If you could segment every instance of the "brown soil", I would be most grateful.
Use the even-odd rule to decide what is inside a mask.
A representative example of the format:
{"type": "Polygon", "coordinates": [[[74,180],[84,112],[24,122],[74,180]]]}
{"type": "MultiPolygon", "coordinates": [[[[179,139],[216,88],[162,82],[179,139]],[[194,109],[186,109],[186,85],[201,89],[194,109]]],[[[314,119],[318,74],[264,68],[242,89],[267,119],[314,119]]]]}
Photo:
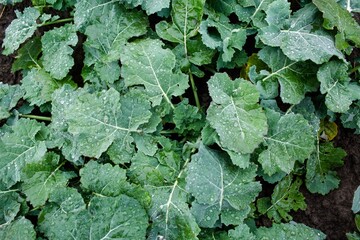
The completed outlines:
{"type": "MultiPolygon", "coordinates": [[[[309,193],[304,187],[302,190],[306,198],[307,206],[307,210],[294,213],[294,221],[303,223],[311,227],[319,229],[328,235],[328,240],[339,240],[346,239],[345,233],[355,231],[354,216],[351,209],[354,191],[360,184],[360,135],[354,135],[351,130],[341,130],[336,142],[337,146],[344,148],[348,154],[345,160],[345,164],[338,172],[341,179],[341,183],[339,189],[333,191],[325,196],[309,193]]],[[[0,55],[0,82],[11,84],[19,84],[22,77],[20,73],[11,74],[11,65],[15,56],[8,56],[0,55]]],[[[22,11],[24,7],[29,5],[28,0],[24,3],[13,6],[4,6],[0,4],[0,46],[2,43],[6,28],[15,17],[14,9],[18,9],[22,11]]]]}

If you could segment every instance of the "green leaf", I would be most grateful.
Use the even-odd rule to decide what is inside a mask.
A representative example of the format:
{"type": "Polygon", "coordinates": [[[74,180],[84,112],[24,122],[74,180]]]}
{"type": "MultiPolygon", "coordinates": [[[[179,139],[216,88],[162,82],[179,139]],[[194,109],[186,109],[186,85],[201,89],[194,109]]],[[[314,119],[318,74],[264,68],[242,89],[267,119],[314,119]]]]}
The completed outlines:
{"type": "Polygon", "coordinates": [[[235,227],[235,229],[231,230],[229,230],[229,236],[230,240],[246,239],[247,240],[256,240],[256,239],[255,235],[251,232],[249,227],[245,224],[241,224],[241,225],[235,227]]]}
{"type": "Polygon", "coordinates": [[[68,180],[76,176],[73,172],[65,172],[59,169],[65,164],[63,163],[59,164],[60,156],[52,152],[48,152],[43,158],[42,160],[32,163],[27,164],[22,171],[22,180],[23,182],[21,186],[23,192],[27,196],[27,200],[35,207],[39,207],[45,203],[49,197],[49,195],[59,187],[64,187],[68,184],[68,180]]]}
{"type": "Polygon", "coordinates": [[[349,12],[351,13],[354,12],[358,12],[356,13],[360,12],[360,3],[356,0],[341,0],[337,2],[345,9],[349,12]]]}
{"type": "Polygon", "coordinates": [[[186,135],[188,134],[195,137],[199,136],[200,132],[204,126],[205,125],[204,116],[200,113],[198,108],[189,104],[188,103],[183,101],[175,107],[173,119],[176,127],[176,130],[181,134],[186,135]]]}
{"type": "Polygon", "coordinates": [[[325,103],[329,110],[336,112],[344,113],[348,111],[350,106],[355,98],[352,94],[350,80],[351,80],[347,72],[348,68],[347,64],[340,61],[331,61],[321,66],[317,74],[318,79],[321,83],[320,90],[322,94],[326,94],[325,103]]]}
{"type": "Polygon", "coordinates": [[[140,5],[141,5],[142,9],[146,11],[147,15],[150,15],[159,12],[164,9],[169,8],[170,4],[170,0],[120,0],[120,2],[126,3],[132,6],[132,7],[136,7],[140,5]]]}
{"type": "Polygon", "coordinates": [[[84,167],[80,169],[81,183],[82,188],[90,192],[94,192],[100,194],[104,196],[117,196],[125,192],[130,185],[127,181],[126,175],[126,171],[118,166],[114,166],[114,167],[109,164],[100,164],[94,161],[89,161],[84,167]]]}
{"type": "Polygon", "coordinates": [[[355,213],[356,213],[360,212],[360,186],[359,186],[354,193],[354,196],[351,210],[355,213]]]}
{"type": "Polygon", "coordinates": [[[38,37],[34,37],[34,38],[28,41],[18,50],[17,54],[16,59],[12,65],[11,71],[14,72],[19,71],[17,70],[29,69],[33,67],[38,67],[39,69],[40,63],[38,59],[38,58],[42,50],[40,49],[42,48],[40,38],[38,37]]]}
{"type": "Polygon", "coordinates": [[[25,8],[23,13],[19,12],[20,11],[15,10],[16,15],[16,19],[12,21],[5,31],[5,37],[2,46],[4,49],[3,54],[7,55],[11,54],[18,49],[20,45],[33,35],[38,26],[41,25],[37,23],[37,19],[40,17],[40,13],[37,8],[28,7],[25,8]]]}
{"type": "Polygon", "coordinates": [[[333,56],[337,56],[340,60],[344,58],[342,53],[336,49],[333,38],[324,30],[320,28],[315,30],[313,26],[318,19],[315,5],[309,4],[298,11],[288,19],[290,23],[278,26],[276,21],[273,23],[271,19],[277,19],[277,16],[270,16],[277,13],[273,11],[267,12],[267,20],[269,25],[260,29],[259,33],[259,37],[264,44],[274,47],[280,47],[286,56],[293,61],[303,61],[310,60],[318,64],[326,62],[333,56]]]}
{"type": "Polygon", "coordinates": [[[202,36],[202,40],[204,44],[208,47],[212,49],[218,49],[222,52],[221,57],[224,62],[230,62],[234,56],[236,49],[241,51],[246,41],[247,36],[246,34],[246,30],[235,24],[231,24],[229,19],[223,14],[217,15],[213,14],[208,17],[205,21],[202,21],[199,30],[202,36]]]}
{"type": "Polygon", "coordinates": [[[355,102],[349,110],[341,115],[341,120],[344,127],[347,128],[356,129],[356,131],[357,135],[360,131],[360,102],[358,101],[356,102],[355,102]]]}
{"type": "Polygon", "coordinates": [[[54,127],[65,122],[68,126],[67,131],[74,137],[69,140],[73,141],[73,145],[76,149],[78,156],[82,155],[86,156],[99,158],[102,153],[105,152],[114,141],[118,141],[118,151],[124,151],[133,140],[132,133],[137,133],[141,132],[140,126],[148,122],[151,116],[150,107],[150,103],[145,99],[143,95],[136,91],[132,91],[120,98],[120,93],[111,88],[110,90],[91,94],[84,89],[75,91],[65,88],[56,91],[54,95],[53,104],[60,111],[53,117],[54,127]],[[63,95],[67,96],[64,99],[63,95]]]}
{"type": "Polygon", "coordinates": [[[292,217],[289,213],[290,211],[305,210],[306,208],[305,198],[299,189],[302,184],[302,180],[298,178],[294,181],[292,180],[292,176],[288,175],[276,185],[272,194],[271,199],[267,197],[258,199],[257,204],[258,209],[261,214],[266,214],[269,218],[278,223],[279,223],[283,220],[288,221],[292,220],[292,217]]]}
{"type": "Polygon", "coordinates": [[[26,92],[24,97],[31,105],[35,105],[39,106],[52,100],[52,94],[55,90],[60,88],[65,83],[73,83],[67,80],[61,81],[51,78],[50,74],[41,69],[32,69],[23,77],[22,82],[21,88],[26,92]]]}
{"type": "MultiPolygon", "coordinates": [[[[348,11],[340,6],[335,0],[314,0],[313,2],[323,14],[323,18],[327,20],[325,28],[329,29],[333,29],[335,26],[338,30],[338,31],[344,34],[345,38],[355,43],[356,47],[360,47],[360,26],[348,11]]],[[[350,0],[348,0],[349,5],[345,6],[351,11],[352,9],[350,4],[350,0]]]]}
{"type": "Polygon", "coordinates": [[[63,79],[67,75],[69,71],[74,65],[74,60],[72,56],[74,50],[70,47],[76,45],[78,41],[74,25],[68,24],[59,28],[55,28],[49,31],[45,32],[41,39],[43,52],[42,59],[45,70],[49,72],[52,77],[56,79],[63,79]]]}
{"type": "Polygon", "coordinates": [[[239,20],[249,23],[251,21],[254,26],[258,27],[262,27],[265,25],[264,20],[265,16],[265,12],[269,6],[273,1],[274,0],[239,0],[241,1],[237,1],[241,4],[238,6],[236,6],[236,15],[238,16],[239,20]]]}
{"type": "Polygon", "coordinates": [[[170,107],[174,109],[174,105],[171,101],[172,96],[179,96],[183,94],[188,87],[188,80],[187,76],[181,73],[172,73],[176,63],[175,56],[171,50],[162,48],[163,43],[158,40],[145,39],[145,40],[127,44],[121,57],[122,65],[122,74],[126,86],[142,85],[146,88],[146,92],[149,96],[153,106],[159,105],[163,100],[170,105],[170,107]]]}
{"type": "Polygon", "coordinates": [[[17,102],[23,97],[24,93],[24,92],[20,87],[19,85],[10,85],[0,82],[0,120],[8,118],[10,115],[9,111],[16,106],[17,102]]]}
{"type": "Polygon", "coordinates": [[[343,165],[343,159],[346,155],[346,153],[343,149],[339,148],[335,148],[331,142],[324,143],[318,143],[318,146],[316,150],[310,157],[307,161],[306,168],[306,185],[309,191],[313,193],[319,193],[325,195],[334,189],[338,187],[340,181],[335,170],[343,165]]]}
{"type": "Polygon", "coordinates": [[[300,115],[291,113],[283,116],[277,115],[279,116],[269,115],[268,118],[269,130],[268,134],[264,139],[264,145],[268,148],[259,155],[259,160],[266,174],[271,175],[275,174],[277,172],[282,171],[288,173],[292,171],[296,161],[303,162],[314,151],[314,135],[311,127],[305,119],[300,115]]]}
{"type": "Polygon", "coordinates": [[[0,226],[0,238],[3,240],[35,240],[36,238],[36,233],[34,229],[34,227],[30,221],[24,217],[21,218],[9,224],[0,226]]]}
{"type": "Polygon", "coordinates": [[[276,84],[278,81],[281,87],[280,96],[284,103],[297,104],[305,97],[305,93],[309,91],[317,90],[316,70],[311,62],[295,62],[286,57],[279,48],[264,47],[258,54],[259,58],[269,66],[272,72],[268,72],[265,70],[261,71],[255,80],[259,89],[266,88],[268,84],[276,84]]]}
{"type": "Polygon", "coordinates": [[[94,65],[94,69],[102,81],[106,83],[112,83],[120,78],[120,68],[117,62],[120,58],[120,54],[126,42],[131,38],[143,35],[147,32],[148,21],[144,14],[138,11],[133,11],[126,9],[122,6],[117,5],[113,5],[108,11],[104,12],[98,21],[88,26],[85,31],[87,38],[84,44],[85,58],[84,63],[88,66],[94,65]],[[117,69],[116,74],[114,74],[114,69],[117,69]]]}
{"type": "Polygon", "coordinates": [[[0,190],[0,226],[9,224],[10,222],[14,220],[20,210],[20,204],[18,201],[19,198],[19,194],[14,190],[7,190],[9,191],[4,190],[0,190]]]}
{"type": "Polygon", "coordinates": [[[259,99],[259,95],[255,87],[250,82],[240,79],[233,81],[224,73],[216,73],[208,82],[209,91],[213,101],[208,109],[207,115],[207,119],[210,123],[211,127],[215,129],[220,138],[220,142],[222,146],[230,150],[241,153],[252,153],[255,148],[263,141],[263,136],[266,134],[267,130],[266,116],[258,103],[259,99]]]}
{"type": "Polygon", "coordinates": [[[185,52],[187,52],[187,48],[186,44],[189,39],[197,34],[199,26],[203,16],[203,11],[205,3],[205,0],[172,0],[172,10],[171,12],[172,24],[167,23],[169,22],[163,21],[159,22],[156,26],[156,31],[160,38],[173,42],[184,44],[185,52]]]}
{"type": "Polygon", "coordinates": [[[275,239],[284,239],[301,240],[305,239],[320,240],[326,240],[326,235],[320,231],[309,227],[303,224],[299,223],[291,222],[292,223],[273,224],[271,228],[261,227],[256,230],[255,234],[258,240],[275,239]]]}
{"type": "Polygon", "coordinates": [[[22,169],[26,164],[30,162],[34,162],[40,160],[44,155],[46,151],[45,141],[37,141],[37,135],[44,126],[44,125],[37,122],[33,120],[23,119],[19,119],[16,123],[12,128],[12,132],[5,133],[2,137],[0,141],[0,181],[3,181],[8,189],[10,187],[20,180],[20,173],[22,169]]]}
{"type": "Polygon", "coordinates": [[[201,145],[198,153],[192,156],[192,160],[189,164],[188,170],[188,174],[186,178],[186,189],[194,196],[196,201],[192,205],[192,212],[200,226],[205,227],[213,227],[221,214],[221,222],[227,225],[232,224],[240,224],[247,216],[250,211],[250,204],[256,197],[261,190],[261,186],[259,182],[254,181],[256,174],[256,166],[252,164],[249,168],[241,169],[231,164],[230,160],[226,155],[201,145]]]}

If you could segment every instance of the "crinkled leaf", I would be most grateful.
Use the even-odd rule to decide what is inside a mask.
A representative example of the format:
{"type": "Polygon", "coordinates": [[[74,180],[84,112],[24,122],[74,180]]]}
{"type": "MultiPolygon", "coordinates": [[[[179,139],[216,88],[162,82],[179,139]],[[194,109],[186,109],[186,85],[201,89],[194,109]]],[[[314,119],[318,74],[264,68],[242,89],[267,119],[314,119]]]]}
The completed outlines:
{"type": "Polygon", "coordinates": [[[118,166],[114,166],[114,167],[109,164],[100,164],[94,161],[89,161],[80,171],[81,180],[81,185],[83,189],[85,189],[90,192],[94,192],[106,196],[117,196],[124,192],[129,188],[129,184],[126,180],[126,171],[118,166]]]}
{"type": "Polygon", "coordinates": [[[169,8],[170,4],[170,0],[120,0],[120,2],[126,3],[134,7],[141,5],[142,9],[146,11],[147,15],[153,14],[157,12],[159,12],[164,9],[169,8]]]}
{"type": "Polygon", "coordinates": [[[320,90],[322,94],[326,94],[325,103],[326,105],[331,111],[344,113],[348,110],[355,96],[352,95],[351,89],[350,78],[347,72],[348,68],[347,64],[340,61],[331,61],[322,65],[319,69],[317,75],[318,79],[321,83],[320,90]]]}
{"type": "Polygon", "coordinates": [[[42,45],[42,59],[45,70],[49,72],[52,77],[56,79],[63,79],[67,75],[69,71],[74,65],[74,60],[72,56],[74,50],[70,47],[76,45],[78,41],[78,38],[76,34],[75,28],[73,24],[68,24],[61,27],[52,29],[52,30],[45,32],[41,39],[42,45]]]}
{"type": "Polygon", "coordinates": [[[121,57],[122,65],[122,73],[126,86],[141,85],[145,86],[146,92],[149,96],[153,106],[159,105],[163,99],[173,108],[175,108],[171,101],[172,96],[179,96],[183,94],[188,87],[188,80],[187,76],[181,73],[172,73],[176,63],[175,56],[171,50],[162,48],[163,43],[158,40],[145,39],[145,40],[127,44],[121,57]]]}
{"type": "Polygon", "coordinates": [[[337,188],[340,181],[335,170],[343,165],[343,159],[346,155],[346,152],[342,149],[333,147],[333,143],[327,142],[322,144],[318,143],[319,145],[315,152],[313,153],[307,161],[306,168],[306,185],[309,191],[313,193],[319,193],[323,195],[327,194],[332,190],[337,188]]]}
{"type": "Polygon", "coordinates": [[[240,20],[248,23],[251,21],[254,26],[259,27],[263,27],[265,24],[264,20],[265,16],[265,12],[269,6],[269,4],[274,1],[272,0],[239,0],[241,1],[237,1],[241,4],[236,6],[236,14],[240,20]]]}
{"type": "Polygon", "coordinates": [[[198,136],[201,130],[204,126],[205,124],[204,117],[199,111],[199,109],[183,101],[175,107],[174,111],[174,115],[173,119],[176,127],[176,129],[180,134],[184,134],[184,135],[188,134],[192,136],[198,136]]]}
{"type": "Polygon", "coordinates": [[[302,184],[302,180],[298,178],[294,181],[292,180],[292,176],[288,175],[276,185],[272,194],[271,199],[267,197],[258,199],[257,204],[258,209],[261,214],[265,214],[271,219],[278,223],[279,223],[283,220],[288,221],[292,220],[292,217],[289,213],[290,211],[305,210],[306,208],[305,198],[299,189],[302,184]]]}
{"type": "Polygon", "coordinates": [[[24,69],[29,69],[33,67],[39,67],[40,65],[38,58],[42,50],[40,49],[42,48],[40,38],[38,37],[34,37],[34,38],[28,41],[18,50],[17,54],[16,59],[12,65],[11,71],[14,72],[24,69]]]}
{"type": "Polygon", "coordinates": [[[14,220],[18,213],[20,209],[20,203],[18,202],[19,194],[17,193],[13,190],[5,191],[7,190],[0,190],[0,226],[5,225],[9,223],[14,220]]]}
{"type": "Polygon", "coordinates": [[[137,11],[133,11],[126,9],[122,6],[114,5],[110,9],[106,9],[107,11],[103,13],[99,20],[87,27],[85,33],[87,35],[87,39],[84,44],[85,58],[84,63],[88,66],[94,65],[94,69],[102,81],[106,83],[112,83],[120,78],[120,68],[117,62],[120,58],[120,53],[127,40],[133,37],[136,37],[145,34],[147,30],[148,20],[142,12],[137,11]]]}
{"type": "Polygon", "coordinates": [[[258,103],[259,99],[259,94],[254,86],[250,82],[240,79],[233,81],[224,73],[217,73],[208,81],[209,91],[213,101],[208,109],[207,115],[207,119],[210,123],[211,127],[215,129],[220,138],[220,142],[222,146],[230,150],[241,153],[252,153],[255,148],[262,142],[263,138],[267,131],[266,116],[258,103]]]}
{"type": "Polygon", "coordinates": [[[38,141],[36,137],[39,131],[45,126],[33,120],[23,119],[19,119],[16,123],[12,128],[12,132],[5,133],[2,137],[0,143],[0,181],[3,181],[5,183],[6,187],[10,187],[20,180],[20,174],[21,170],[26,164],[30,162],[34,162],[40,160],[44,155],[46,151],[45,141],[38,141]]]}
{"type": "Polygon", "coordinates": [[[49,197],[49,195],[59,187],[65,187],[70,179],[76,176],[73,172],[65,172],[60,169],[65,163],[59,164],[60,156],[52,152],[48,152],[43,158],[42,160],[32,163],[27,164],[22,171],[22,183],[21,187],[23,192],[27,196],[27,200],[35,207],[39,207],[45,203],[49,197]]]}
{"type": "Polygon", "coordinates": [[[260,183],[254,181],[256,174],[256,166],[252,164],[249,168],[241,169],[231,164],[230,160],[226,155],[201,145],[198,153],[192,156],[192,160],[189,164],[186,180],[186,189],[194,196],[196,201],[192,205],[192,212],[200,226],[205,227],[213,227],[215,223],[221,215],[221,222],[227,224],[240,224],[250,211],[250,204],[257,196],[261,189],[260,183]]]}
{"type": "Polygon", "coordinates": [[[42,69],[32,69],[23,77],[22,82],[21,88],[26,92],[24,97],[31,105],[35,105],[39,106],[52,100],[52,94],[55,90],[60,88],[65,83],[73,83],[67,80],[59,81],[51,77],[49,73],[46,72],[42,69]]]}
{"type": "Polygon", "coordinates": [[[119,151],[126,148],[134,139],[130,136],[134,132],[141,132],[140,126],[148,121],[151,116],[151,112],[149,111],[150,105],[143,95],[138,92],[131,92],[125,95],[120,98],[120,93],[113,89],[106,91],[91,94],[84,90],[73,91],[66,88],[57,90],[53,100],[53,105],[63,111],[53,117],[54,127],[64,122],[68,125],[68,132],[72,134],[74,138],[70,139],[77,148],[77,153],[80,155],[99,158],[101,154],[107,150],[112,143],[116,140],[122,142],[118,145],[119,151]]]}
{"type": "Polygon", "coordinates": [[[241,225],[235,227],[235,229],[229,230],[228,234],[230,239],[231,240],[245,239],[248,240],[256,240],[256,239],[255,235],[251,232],[249,227],[245,224],[241,224],[241,225]]]}
{"type": "MultiPolygon", "coordinates": [[[[348,10],[352,11],[352,6],[350,5],[350,1],[350,0],[347,1],[349,4],[346,5],[347,9],[342,8],[335,0],[314,0],[313,2],[323,14],[323,17],[327,20],[325,28],[332,29],[335,27],[339,30],[338,31],[343,33],[346,39],[350,40],[350,41],[354,42],[357,47],[360,47],[360,26],[348,11],[348,10]]],[[[360,4],[357,5],[360,7],[360,4]]]]}
{"type": "Polygon", "coordinates": [[[156,26],[156,31],[160,38],[173,42],[185,44],[189,39],[197,34],[200,23],[202,19],[205,0],[172,0],[172,10],[171,12],[172,24],[167,23],[169,22],[163,21],[159,22],[156,26]]]}
{"type": "Polygon", "coordinates": [[[358,213],[360,210],[360,186],[359,186],[354,193],[353,202],[352,204],[352,208],[351,208],[354,213],[358,213]]]}
{"type": "Polygon", "coordinates": [[[15,107],[18,101],[23,97],[24,93],[24,92],[20,87],[19,85],[10,85],[0,82],[0,120],[4,119],[9,117],[10,115],[9,111],[14,107],[15,107]]]}
{"type": "Polygon", "coordinates": [[[259,160],[266,174],[271,175],[279,171],[283,171],[287,173],[291,172],[296,161],[302,162],[314,151],[314,135],[311,127],[307,121],[300,115],[292,113],[282,116],[269,115],[269,133],[264,139],[264,145],[268,148],[259,155],[259,160]]]}
{"type": "Polygon", "coordinates": [[[0,226],[0,238],[3,240],[35,240],[36,238],[36,233],[32,224],[30,220],[29,220],[24,217],[21,218],[9,224],[0,226]]]}
{"type": "Polygon", "coordinates": [[[347,128],[356,129],[356,131],[355,133],[359,134],[360,132],[360,102],[355,102],[351,108],[346,112],[341,115],[341,119],[343,126],[347,128]]]}
{"type": "MultiPolygon", "coordinates": [[[[317,90],[316,71],[311,63],[297,62],[291,60],[285,56],[279,48],[264,47],[258,54],[259,58],[268,65],[271,70],[271,72],[264,70],[256,77],[252,74],[252,80],[256,82],[259,90],[268,88],[268,85],[272,85],[279,82],[281,88],[280,95],[283,102],[293,104],[297,104],[305,97],[305,93],[309,91],[317,90]]],[[[277,91],[269,95],[275,95],[279,91],[277,91]]]]}
{"type": "Polygon", "coordinates": [[[246,30],[239,25],[234,24],[230,24],[230,20],[224,15],[220,14],[221,15],[213,15],[209,16],[206,20],[201,23],[199,30],[202,36],[202,40],[204,44],[208,47],[212,49],[218,49],[223,53],[221,54],[223,62],[230,62],[234,56],[236,49],[241,51],[246,41],[247,36],[246,34],[246,30]]]}
{"type": "Polygon", "coordinates": [[[305,239],[320,240],[326,240],[326,235],[320,231],[309,227],[305,225],[300,223],[290,222],[291,223],[273,224],[271,228],[261,227],[256,230],[255,234],[258,240],[275,239],[284,239],[301,240],[305,239]]]}
{"type": "MultiPolygon", "coordinates": [[[[315,30],[313,24],[318,20],[316,6],[309,4],[298,11],[289,18],[289,23],[283,26],[279,26],[272,22],[270,16],[267,16],[268,26],[261,28],[259,33],[259,37],[264,44],[275,47],[280,47],[288,58],[294,61],[303,61],[310,60],[318,64],[326,62],[333,56],[337,56],[338,58],[343,59],[343,55],[335,46],[334,41],[330,34],[320,28],[315,30]]],[[[276,14],[276,12],[272,11],[266,14],[276,14]]],[[[276,19],[276,15],[272,18],[276,19]]]]}
{"type": "Polygon", "coordinates": [[[22,13],[16,10],[15,11],[17,18],[11,22],[9,26],[5,29],[5,37],[2,45],[4,48],[3,54],[8,55],[12,53],[19,48],[19,46],[32,36],[37,28],[37,27],[41,25],[37,23],[37,19],[40,17],[40,13],[38,9],[32,7],[24,8],[24,12],[22,13]]]}

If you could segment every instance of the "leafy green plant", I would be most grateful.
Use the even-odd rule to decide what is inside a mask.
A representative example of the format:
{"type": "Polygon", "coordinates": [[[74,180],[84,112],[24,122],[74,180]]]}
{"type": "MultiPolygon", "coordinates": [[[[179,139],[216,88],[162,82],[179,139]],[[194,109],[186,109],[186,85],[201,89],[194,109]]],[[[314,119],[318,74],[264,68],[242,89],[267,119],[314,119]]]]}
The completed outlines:
{"type": "MultiPolygon", "coordinates": [[[[360,129],[359,92],[359,74],[347,59],[352,50],[360,45],[360,27],[350,15],[359,8],[330,0],[302,1],[295,12],[287,0],[238,1],[210,0],[113,1],[33,0],[33,6],[16,12],[17,17],[7,28],[3,46],[3,55],[18,54],[11,71],[22,71],[23,77],[19,85],[0,84],[0,119],[2,123],[0,130],[0,239],[32,239],[38,238],[59,239],[277,239],[325,239],[325,235],[320,231],[292,221],[291,212],[306,208],[305,199],[299,189],[303,182],[310,192],[325,194],[338,187],[339,181],[335,169],[342,166],[345,152],[323,137],[327,133],[324,124],[340,119],[345,127],[360,129]],[[274,222],[271,228],[256,226],[255,219],[266,216],[274,222]],[[276,185],[271,196],[262,196],[262,185],[266,182],[276,185]],[[73,18],[58,18],[52,8],[70,13],[73,18]]],[[[20,1],[1,1],[0,3],[14,3],[20,1]]]]}

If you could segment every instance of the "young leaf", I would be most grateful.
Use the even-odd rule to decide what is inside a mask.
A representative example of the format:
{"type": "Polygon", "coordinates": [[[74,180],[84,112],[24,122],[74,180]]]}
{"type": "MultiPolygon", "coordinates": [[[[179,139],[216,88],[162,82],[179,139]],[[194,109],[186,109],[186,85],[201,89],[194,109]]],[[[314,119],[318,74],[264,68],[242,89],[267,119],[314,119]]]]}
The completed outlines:
{"type": "Polygon", "coordinates": [[[331,111],[345,113],[349,108],[353,100],[355,100],[355,96],[352,95],[350,80],[351,80],[347,72],[348,68],[348,64],[338,61],[330,61],[321,66],[317,74],[318,79],[321,83],[320,90],[322,94],[326,94],[325,104],[331,111]]]}
{"type": "Polygon", "coordinates": [[[276,14],[272,11],[267,13],[267,20],[269,25],[260,29],[259,33],[259,37],[264,44],[275,47],[280,47],[288,58],[294,61],[303,61],[310,60],[318,64],[326,62],[333,56],[337,56],[339,59],[343,59],[343,55],[340,51],[336,49],[334,42],[330,34],[321,29],[313,30],[312,24],[314,24],[317,20],[316,7],[309,3],[307,6],[297,11],[294,15],[289,18],[290,23],[278,26],[276,22],[272,22],[272,19],[277,19],[276,16],[271,17],[271,14],[276,14]]]}
{"type": "Polygon", "coordinates": [[[9,224],[3,225],[0,226],[0,238],[3,240],[12,240],[16,239],[29,240],[35,240],[36,238],[36,233],[32,224],[30,220],[26,219],[25,217],[21,217],[21,218],[9,224]]]}
{"type": "Polygon", "coordinates": [[[257,229],[255,233],[256,237],[260,240],[271,239],[284,239],[301,240],[305,239],[320,240],[326,240],[326,235],[320,231],[309,227],[303,224],[292,222],[291,223],[273,224],[272,228],[261,227],[257,229]]]}
{"type": "Polygon", "coordinates": [[[343,149],[339,148],[335,148],[332,143],[328,142],[321,144],[318,141],[318,146],[316,150],[310,157],[307,161],[306,168],[306,185],[309,191],[313,193],[319,193],[323,195],[327,194],[332,190],[338,187],[340,181],[335,171],[335,169],[343,165],[343,159],[346,155],[346,153],[343,149]]]}
{"type": "Polygon", "coordinates": [[[40,17],[40,13],[38,9],[30,7],[26,8],[23,13],[16,10],[15,12],[18,19],[13,20],[10,25],[6,28],[5,33],[5,37],[2,45],[4,48],[3,54],[7,55],[11,54],[18,49],[20,45],[33,35],[37,27],[41,25],[37,23],[37,19],[40,17]]]}
{"type": "Polygon", "coordinates": [[[40,60],[39,62],[38,58],[42,50],[40,49],[42,48],[41,44],[40,37],[34,37],[34,38],[28,41],[18,50],[17,54],[16,59],[12,65],[11,71],[14,72],[24,69],[29,69],[33,67],[38,67],[39,69],[40,64],[40,60]]]}
{"type": "Polygon", "coordinates": [[[255,81],[264,89],[268,87],[265,85],[272,84],[267,82],[273,82],[278,81],[281,87],[280,96],[283,102],[293,104],[298,104],[304,97],[306,92],[313,90],[317,90],[316,71],[313,66],[310,62],[296,62],[291,60],[285,56],[279,48],[264,47],[258,54],[259,58],[269,66],[272,72],[262,71],[260,73],[261,77],[257,76],[255,81]]]}
{"type": "Polygon", "coordinates": [[[192,156],[192,160],[189,164],[188,170],[188,174],[186,178],[186,189],[194,196],[196,201],[192,205],[192,212],[200,226],[205,227],[213,227],[221,214],[221,222],[227,225],[232,224],[240,224],[246,217],[250,210],[249,204],[253,201],[260,191],[261,187],[260,183],[254,181],[256,174],[256,166],[252,164],[249,168],[241,169],[231,164],[230,161],[226,155],[201,145],[198,153],[192,156]]]}
{"type": "MultiPolygon", "coordinates": [[[[160,38],[173,42],[182,43],[184,46],[186,48],[187,42],[190,38],[196,35],[203,15],[203,11],[205,3],[205,0],[172,0],[172,9],[171,13],[172,21],[172,25],[164,21],[159,22],[156,26],[156,31],[160,38]]],[[[185,48],[185,52],[188,50],[185,48]]]]}
{"type": "Polygon", "coordinates": [[[114,141],[118,141],[118,151],[124,151],[133,140],[131,133],[141,132],[140,126],[148,121],[151,117],[150,104],[140,92],[130,92],[120,98],[120,93],[113,89],[103,92],[91,94],[84,90],[73,91],[65,88],[56,91],[53,101],[53,105],[61,111],[53,117],[54,124],[65,122],[68,126],[68,132],[76,137],[71,139],[77,148],[78,154],[86,156],[98,158],[104,152],[105,152],[114,141]],[[67,97],[63,98],[64,93],[67,97]]]}
{"type": "Polygon", "coordinates": [[[25,166],[22,171],[22,180],[23,182],[21,186],[23,192],[27,196],[27,200],[35,207],[39,207],[45,203],[51,193],[60,187],[65,187],[70,179],[76,176],[73,172],[66,172],[59,170],[64,164],[59,164],[60,156],[52,152],[47,152],[43,159],[34,163],[30,163],[25,166]]]}
{"type": "Polygon", "coordinates": [[[14,107],[15,107],[18,101],[24,96],[24,92],[20,87],[19,85],[10,85],[0,82],[0,120],[8,118],[10,115],[9,111],[14,107]]]}
{"type": "Polygon", "coordinates": [[[56,79],[63,79],[67,75],[69,71],[74,65],[74,60],[72,56],[74,50],[70,47],[76,45],[78,41],[78,38],[76,34],[75,28],[73,24],[68,24],[59,28],[55,28],[51,30],[46,32],[41,38],[43,54],[41,59],[42,59],[45,70],[49,72],[52,77],[56,79]]]}
{"type": "Polygon", "coordinates": [[[267,148],[259,156],[258,160],[261,164],[266,174],[271,175],[279,171],[290,173],[293,169],[295,162],[298,161],[302,162],[314,151],[314,135],[311,127],[305,119],[300,115],[291,113],[283,116],[277,115],[278,116],[272,114],[268,116],[269,131],[268,136],[264,137],[265,142],[264,143],[267,148]]]}
{"type": "Polygon", "coordinates": [[[94,70],[103,82],[108,83],[112,83],[120,78],[120,67],[117,62],[120,58],[120,53],[125,44],[130,38],[140,36],[146,33],[148,24],[148,21],[142,12],[129,10],[122,6],[115,5],[107,11],[103,13],[99,20],[87,27],[85,32],[87,38],[84,44],[85,58],[84,63],[88,66],[94,65],[94,70]]]}
{"type": "Polygon", "coordinates": [[[188,87],[188,80],[187,76],[181,73],[172,73],[176,63],[175,56],[171,50],[162,48],[163,43],[158,40],[145,39],[145,40],[127,44],[121,56],[122,66],[122,73],[126,86],[142,85],[146,88],[146,92],[149,96],[153,106],[157,106],[164,100],[174,110],[174,106],[171,100],[172,96],[179,96],[183,94],[188,87]]]}
{"type": "MultiPolygon", "coordinates": [[[[329,29],[333,29],[335,25],[339,31],[339,32],[344,34],[345,38],[355,43],[356,47],[360,47],[360,26],[347,10],[343,9],[335,0],[314,0],[313,2],[323,14],[325,19],[327,20],[325,27],[329,29]]],[[[350,5],[346,5],[351,9],[352,9],[350,5]]],[[[347,1],[350,2],[350,0],[347,1]]]]}
{"type": "Polygon", "coordinates": [[[289,213],[290,211],[305,210],[306,208],[305,198],[301,192],[298,191],[303,182],[298,178],[294,181],[292,181],[292,176],[288,175],[276,185],[274,190],[271,196],[271,199],[266,197],[258,199],[257,204],[258,209],[261,214],[265,214],[271,219],[278,223],[283,220],[288,221],[293,220],[289,213]]]}
{"type": "Polygon", "coordinates": [[[211,125],[216,131],[220,138],[220,142],[222,146],[230,150],[241,153],[252,153],[255,148],[263,141],[263,137],[267,131],[266,117],[259,104],[258,105],[259,95],[255,87],[247,81],[240,79],[233,81],[224,73],[217,73],[208,81],[209,91],[213,101],[208,109],[207,118],[211,125]]]}
{"type": "Polygon", "coordinates": [[[46,151],[45,141],[37,141],[36,136],[43,127],[44,129],[44,125],[37,122],[33,120],[23,119],[19,119],[16,123],[12,128],[12,132],[6,133],[1,137],[0,144],[0,179],[5,185],[8,188],[15,184],[16,182],[20,181],[20,173],[22,169],[26,164],[30,162],[34,162],[40,160],[44,155],[46,151]]]}

